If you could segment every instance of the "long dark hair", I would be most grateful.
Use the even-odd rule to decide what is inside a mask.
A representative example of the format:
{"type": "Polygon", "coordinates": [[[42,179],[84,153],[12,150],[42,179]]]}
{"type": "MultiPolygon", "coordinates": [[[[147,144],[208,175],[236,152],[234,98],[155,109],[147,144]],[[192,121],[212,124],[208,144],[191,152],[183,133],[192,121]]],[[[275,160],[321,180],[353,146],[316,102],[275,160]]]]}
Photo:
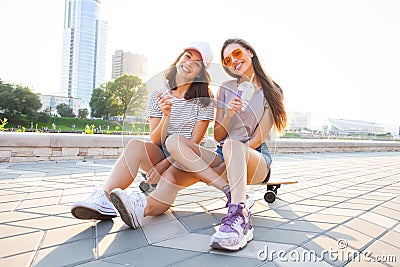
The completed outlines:
{"type": "MultiPolygon", "coordinates": [[[[283,92],[279,85],[275,82],[272,79],[264,70],[254,49],[251,45],[242,39],[237,38],[233,39],[227,39],[224,43],[221,50],[221,61],[224,58],[223,53],[227,45],[235,43],[240,45],[244,48],[250,50],[253,55],[252,62],[256,77],[260,80],[262,89],[265,97],[271,109],[273,115],[274,121],[275,126],[279,132],[283,132],[287,124],[287,117],[284,105],[284,101],[283,92]]],[[[229,68],[223,65],[224,70],[231,76],[240,80],[241,76],[233,73],[229,70],[229,68]]]]}
{"type": "MultiPolygon", "coordinates": [[[[190,86],[188,91],[184,94],[184,99],[188,100],[193,99],[199,99],[201,106],[205,107],[209,105],[211,101],[211,91],[209,87],[210,83],[210,76],[205,67],[202,62],[202,68],[199,75],[193,81],[190,86]]],[[[171,64],[164,74],[165,78],[169,81],[169,85],[172,91],[177,88],[176,79],[175,79],[177,72],[176,65],[185,52],[184,50],[178,57],[173,64],[171,64]]]]}

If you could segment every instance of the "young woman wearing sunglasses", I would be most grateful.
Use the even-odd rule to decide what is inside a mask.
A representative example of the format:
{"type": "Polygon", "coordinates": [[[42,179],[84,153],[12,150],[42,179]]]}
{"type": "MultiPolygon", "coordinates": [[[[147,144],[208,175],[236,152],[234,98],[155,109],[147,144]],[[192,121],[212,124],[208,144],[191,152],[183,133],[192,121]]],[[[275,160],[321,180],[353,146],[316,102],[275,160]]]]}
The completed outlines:
{"type": "Polygon", "coordinates": [[[158,215],[168,210],[173,203],[178,192],[183,187],[190,185],[199,181],[198,179],[186,174],[172,165],[173,160],[165,147],[165,141],[167,137],[175,133],[197,144],[201,142],[208,128],[209,122],[214,119],[214,110],[211,92],[209,88],[210,76],[206,69],[210,66],[212,55],[210,47],[207,43],[198,42],[189,44],[165,73],[166,83],[166,88],[160,88],[151,94],[148,105],[148,115],[150,122],[150,143],[135,139],[130,141],[113,167],[109,177],[102,189],[96,190],[87,200],[75,202],[71,208],[72,215],[79,219],[90,219],[103,220],[113,218],[117,216],[115,208],[119,211],[121,217],[126,224],[134,229],[140,226],[144,217],[150,215],[158,215]],[[147,173],[149,183],[158,183],[157,188],[146,198],[144,194],[139,191],[134,191],[129,197],[123,190],[130,186],[137,174],[139,168],[147,173]]]}
{"type": "Polygon", "coordinates": [[[212,163],[221,160],[225,161],[227,179],[230,187],[225,187],[224,179],[220,178],[221,168],[216,169],[209,165],[210,159],[210,154],[197,145],[176,135],[171,136],[167,141],[166,145],[177,162],[192,172],[204,182],[211,183],[218,188],[228,190],[228,213],[222,220],[220,228],[211,238],[211,247],[226,250],[238,250],[244,247],[253,237],[253,229],[251,222],[250,204],[246,196],[246,184],[259,184],[268,181],[270,168],[272,160],[266,144],[273,126],[280,132],[284,130],[287,121],[282,90],[264,71],[253,47],[242,39],[227,39],[223,45],[221,51],[221,58],[224,70],[235,79],[224,82],[220,87],[217,98],[217,109],[214,130],[214,139],[219,142],[217,151],[213,155],[219,155],[219,159],[214,159],[212,163]]]}

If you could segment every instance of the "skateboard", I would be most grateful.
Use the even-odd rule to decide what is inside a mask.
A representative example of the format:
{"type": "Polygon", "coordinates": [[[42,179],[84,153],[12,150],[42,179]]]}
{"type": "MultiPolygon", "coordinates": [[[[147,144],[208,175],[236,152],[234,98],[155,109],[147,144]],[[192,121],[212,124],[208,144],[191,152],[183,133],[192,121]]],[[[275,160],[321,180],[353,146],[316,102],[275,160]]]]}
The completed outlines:
{"type": "Polygon", "coordinates": [[[273,179],[265,183],[263,183],[263,185],[267,185],[267,191],[264,195],[264,200],[269,203],[273,203],[276,200],[278,192],[277,194],[277,192],[281,185],[288,184],[294,184],[298,182],[299,181],[291,180],[284,180],[286,179],[279,180],[275,180],[273,179]]]}
{"type": "Polygon", "coordinates": [[[144,193],[146,193],[148,194],[152,192],[156,188],[157,184],[150,184],[146,183],[147,177],[146,173],[141,172],[142,177],[146,180],[145,181],[141,181],[139,185],[140,190],[144,193]]]}

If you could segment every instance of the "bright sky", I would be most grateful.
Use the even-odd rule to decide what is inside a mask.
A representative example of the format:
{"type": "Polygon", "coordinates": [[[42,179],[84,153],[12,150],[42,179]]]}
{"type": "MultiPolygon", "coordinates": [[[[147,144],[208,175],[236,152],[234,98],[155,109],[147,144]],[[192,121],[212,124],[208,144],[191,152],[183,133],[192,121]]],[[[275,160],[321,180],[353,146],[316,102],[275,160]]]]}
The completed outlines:
{"type": "MultiPolygon", "coordinates": [[[[399,107],[400,93],[400,1],[392,0],[250,0],[200,0],[194,1],[180,0],[166,1],[102,0],[101,16],[108,24],[107,79],[111,79],[111,61],[114,51],[120,49],[148,57],[150,70],[155,74],[171,64],[184,45],[192,41],[209,41],[214,53],[214,63],[219,64],[220,47],[226,38],[241,37],[254,46],[268,73],[280,84],[284,91],[286,105],[289,111],[312,112],[313,125],[318,126],[327,122],[327,117],[362,120],[396,126],[400,125],[399,107]]],[[[0,0],[0,80],[26,85],[38,92],[47,93],[58,90],[60,85],[64,0],[0,0]]]]}

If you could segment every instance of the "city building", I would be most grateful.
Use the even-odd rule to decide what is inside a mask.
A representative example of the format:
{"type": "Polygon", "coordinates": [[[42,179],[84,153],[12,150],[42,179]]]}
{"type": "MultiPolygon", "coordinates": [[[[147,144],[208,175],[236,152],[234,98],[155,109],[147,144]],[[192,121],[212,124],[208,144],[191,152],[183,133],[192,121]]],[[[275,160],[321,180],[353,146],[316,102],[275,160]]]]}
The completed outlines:
{"type": "Polygon", "coordinates": [[[42,106],[40,110],[42,112],[43,112],[48,109],[50,110],[50,114],[53,115],[57,115],[57,105],[62,104],[62,103],[66,104],[71,108],[73,109],[73,113],[76,115],[80,114],[79,113],[79,109],[83,108],[83,103],[82,99],[76,98],[65,97],[63,96],[45,95],[38,93],[37,95],[39,96],[42,106]]]}
{"type": "Polygon", "coordinates": [[[309,112],[288,112],[288,115],[287,113],[288,120],[287,129],[292,130],[298,130],[307,129],[311,129],[311,113],[309,112]]]}
{"type": "Polygon", "coordinates": [[[63,39],[62,68],[60,95],[66,97],[82,99],[85,107],[88,107],[93,89],[98,87],[105,82],[106,49],[107,31],[107,23],[99,19],[100,0],[65,0],[64,26],[63,39]]]}
{"type": "Polygon", "coordinates": [[[354,134],[381,134],[385,133],[383,124],[381,124],[370,122],[355,120],[337,119],[329,118],[328,121],[329,132],[333,134],[341,135],[354,134]]]}
{"type": "Polygon", "coordinates": [[[123,50],[116,50],[114,55],[112,57],[112,79],[115,79],[124,74],[136,75],[142,78],[146,76],[147,63],[147,59],[144,55],[133,54],[129,52],[123,52],[123,50]]]}

